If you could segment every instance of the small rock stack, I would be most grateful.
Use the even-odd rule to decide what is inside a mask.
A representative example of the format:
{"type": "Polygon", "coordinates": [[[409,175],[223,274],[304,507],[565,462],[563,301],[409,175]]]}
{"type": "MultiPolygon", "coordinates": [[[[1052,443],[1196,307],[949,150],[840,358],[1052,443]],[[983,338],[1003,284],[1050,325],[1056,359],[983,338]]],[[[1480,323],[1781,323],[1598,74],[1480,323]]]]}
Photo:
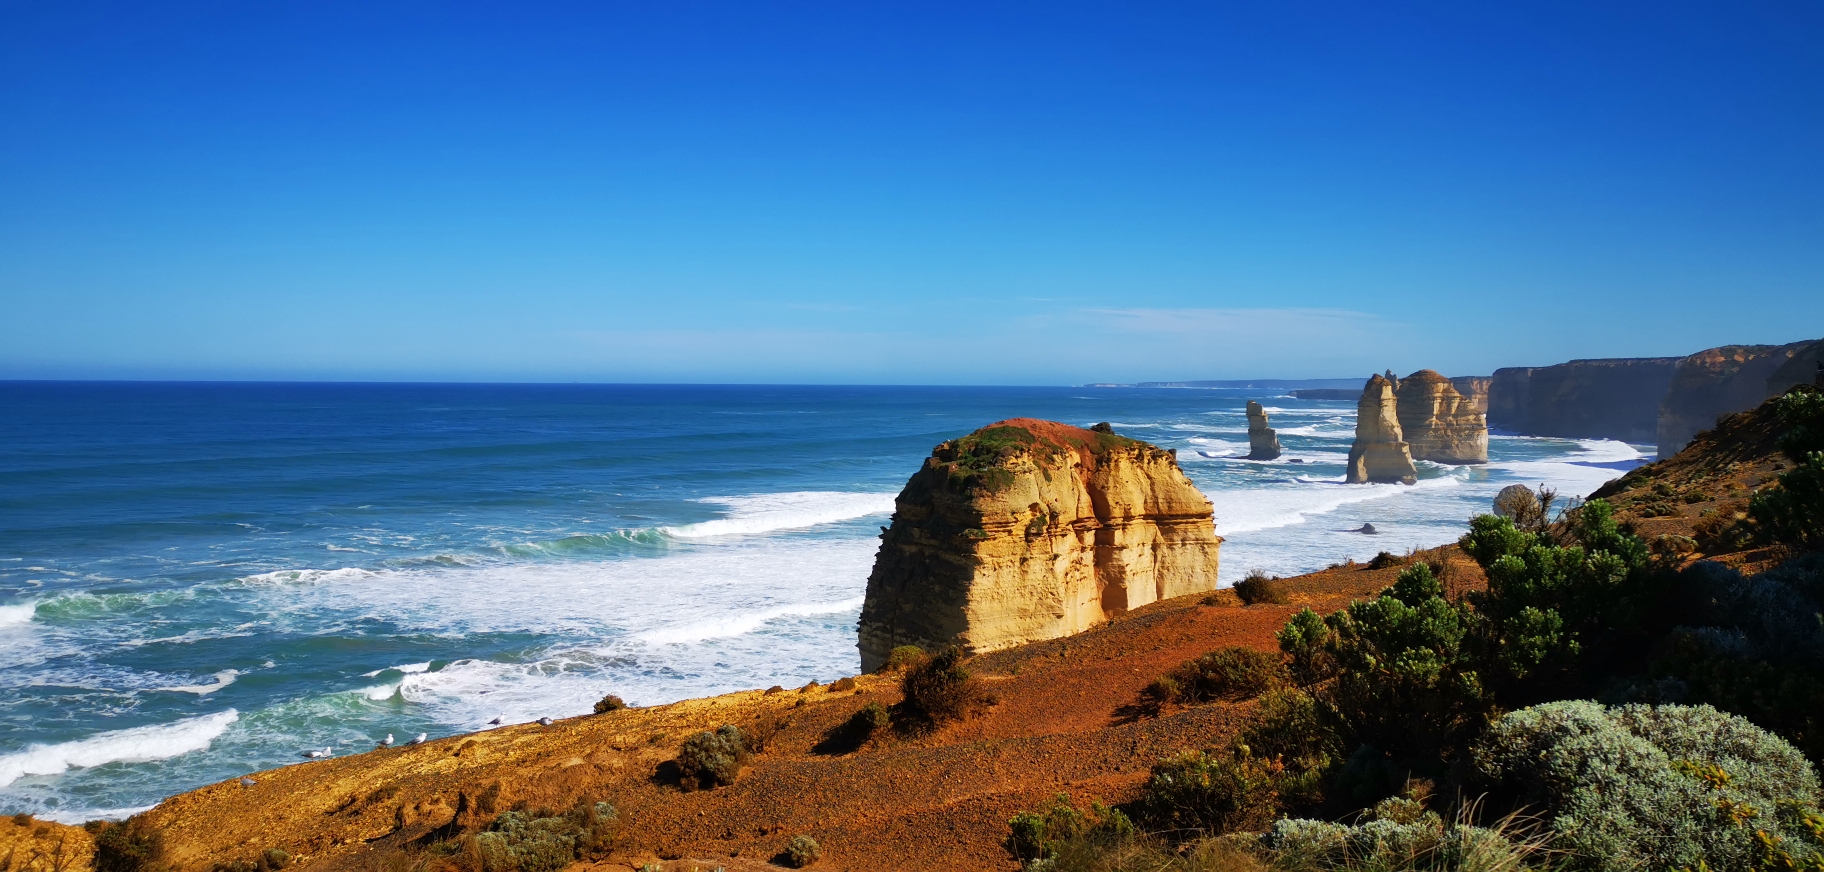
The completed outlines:
{"type": "Polygon", "coordinates": [[[1246,408],[1249,427],[1250,452],[1246,459],[1259,460],[1268,460],[1277,459],[1283,453],[1275,431],[1268,426],[1268,417],[1261,405],[1255,401],[1249,401],[1246,408]]]}

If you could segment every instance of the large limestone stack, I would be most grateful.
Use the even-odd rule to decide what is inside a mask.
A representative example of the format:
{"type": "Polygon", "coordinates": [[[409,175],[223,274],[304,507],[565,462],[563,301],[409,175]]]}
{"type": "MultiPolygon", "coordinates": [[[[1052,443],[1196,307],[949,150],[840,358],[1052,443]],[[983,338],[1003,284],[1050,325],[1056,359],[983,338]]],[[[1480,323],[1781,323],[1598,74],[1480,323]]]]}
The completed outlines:
{"type": "Polygon", "coordinates": [[[1396,392],[1398,421],[1412,459],[1455,464],[1487,463],[1488,435],[1485,417],[1471,402],[1457,391],[1452,381],[1433,370],[1423,369],[1399,381],[1396,392]]]}
{"type": "Polygon", "coordinates": [[[978,653],[1077,633],[1122,612],[1159,600],[1215,589],[1221,538],[1215,535],[1211,504],[1184,475],[1172,452],[1116,435],[1103,424],[1093,431],[1035,419],[1011,419],[939,445],[898,496],[892,525],[884,532],[858,624],[862,669],[875,670],[894,647],[911,644],[929,648],[955,643],[978,653]]]}
{"type": "Polygon", "coordinates": [[[1385,482],[1416,483],[1416,472],[1408,445],[1404,439],[1397,413],[1396,380],[1377,374],[1369,380],[1359,401],[1356,437],[1349,454],[1346,481],[1352,483],[1385,482]]]}
{"type": "Polygon", "coordinates": [[[1283,453],[1275,431],[1268,426],[1268,417],[1261,405],[1255,401],[1249,401],[1246,408],[1249,427],[1250,454],[1246,455],[1248,459],[1261,460],[1277,459],[1283,453]]]}

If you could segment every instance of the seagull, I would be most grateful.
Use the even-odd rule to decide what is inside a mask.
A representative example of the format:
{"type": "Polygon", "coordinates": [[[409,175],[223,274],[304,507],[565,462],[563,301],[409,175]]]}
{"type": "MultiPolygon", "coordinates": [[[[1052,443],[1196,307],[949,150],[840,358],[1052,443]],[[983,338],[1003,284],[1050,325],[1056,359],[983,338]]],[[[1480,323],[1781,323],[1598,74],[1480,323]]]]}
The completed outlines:
{"type": "Polygon", "coordinates": [[[505,716],[506,715],[502,714],[488,722],[489,725],[498,726],[503,723],[505,716]]]}
{"type": "Polygon", "coordinates": [[[536,722],[543,726],[549,726],[554,723],[553,719],[549,717],[542,717],[536,722]]]}
{"type": "Polygon", "coordinates": [[[258,783],[250,777],[243,777],[238,780],[242,787],[252,787],[258,783]]]}
{"type": "Polygon", "coordinates": [[[393,745],[395,740],[393,734],[389,733],[385,738],[378,743],[378,746],[382,748],[387,748],[393,745]]]}
{"type": "Polygon", "coordinates": [[[424,733],[421,733],[406,744],[409,746],[414,746],[424,744],[428,739],[428,734],[424,733]]]}
{"type": "Polygon", "coordinates": [[[302,756],[311,759],[318,759],[327,758],[333,755],[333,747],[327,747],[321,750],[312,750],[304,752],[302,756]]]}

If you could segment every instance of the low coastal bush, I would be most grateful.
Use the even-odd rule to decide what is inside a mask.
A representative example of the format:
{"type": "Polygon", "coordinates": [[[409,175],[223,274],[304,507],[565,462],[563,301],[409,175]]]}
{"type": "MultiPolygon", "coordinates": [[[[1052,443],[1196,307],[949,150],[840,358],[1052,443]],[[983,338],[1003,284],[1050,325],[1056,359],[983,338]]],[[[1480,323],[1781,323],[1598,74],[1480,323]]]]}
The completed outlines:
{"type": "Polygon", "coordinates": [[[166,852],[162,833],[141,817],[132,817],[120,823],[108,825],[95,836],[95,848],[94,867],[97,872],[162,872],[166,867],[166,852]]]}
{"type": "Polygon", "coordinates": [[[1749,514],[1757,526],[1762,541],[1808,549],[1824,548],[1824,391],[1794,390],[1776,400],[1775,410],[1784,431],[1780,441],[1780,448],[1794,464],[1793,468],[1779,475],[1776,486],[1760,491],[1750,501],[1749,514]]]}
{"type": "Polygon", "coordinates": [[[1132,840],[1138,831],[1124,813],[1093,799],[1088,813],[1079,810],[1073,805],[1068,794],[1059,793],[1048,806],[1035,812],[1022,812],[1009,821],[1011,833],[1006,846],[1021,861],[1055,864],[1061,853],[1069,855],[1084,854],[1086,849],[1108,849],[1132,840]]]}
{"type": "Polygon", "coordinates": [[[1192,703],[1212,701],[1250,699],[1287,683],[1289,677],[1281,655],[1238,646],[1232,646],[1213,651],[1183,663],[1149,685],[1146,693],[1162,702],[1192,703]]]}
{"type": "Polygon", "coordinates": [[[566,812],[555,813],[548,810],[504,812],[495,818],[486,830],[433,844],[427,853],[445,858],[467,872],[557,872],[575,861],[612,846],[618,825],[618,814],[613,804],[583,800],[566,812]]]}
{"type": "Polygon", "coordinates": [[[1257,831],[1268,825],[1279,813],[1279,784],[1285,770],[1280,761],[1258,758],[1245,745],[1237,745],[1224,752],[1191,751],[1172,756],[1155,764],[1138,800],[1133,804],[1134,820],[1151,831],[1183,837],[1194,834],[1212,835],[1245,831],[1257,831]]]}
{"type": "Polygon", "coordinates": [[[1251,570],[1244,578],[1236,582],[1232,588],[1237,597],[1246,605],[1263,604],[1283,604],[1288,602],[1288,592],[1285,585],[1282,581],[1259,570],[1251,570]]]}
{"type": "Polygon", "coordinates": [[[906,668],[902,681],[903,700],[898,708],[913,725],[931,728],[970,717],[990,703],[978,680],[974,678],[962,664],[964,654],[958,646],[951,646],[906,668]]]}
{"type": "Polygon", "coordinates": [[[595,714],[601,714],[609,712],[621,710],[627,708],[626,703],[617,695],[609,694],[595,704],[593,710],[595,714]]]}
{"type": "Polygon", "coordinates": [[[916,645],[904,645],[893,648],[878,671],[887,673],[898,672],[922,661],[926,655],[924,650],[916,645]]]}
{"type": "Polygon", "coordinates": [[[788,866],[792,868],[804,868],[812,865],[820,859],[822,852],[820,844],[814,839],[807,835],[796,835],[789,841],[784,852],[784,858],[788,866]]]}
{"type": "Polygon", "coordinates": [[[680,748],[676,761],[683,783],[687,788],[710,789],[720,785],[732,784],[747,761],[750,753],[747,738],[739,727],[725,724],[714,732],[704,731],[687,738],[680,748]]]}
{"type": "Polygon", "coordinates": [[[1759,851],[1758,830],[1802,856],[1817,856],[1818,847],[1802,822],[1817,811],[1819,784],[1811,764],[1791,745],[1742,719],[1707,706],[1605,706],[1584,700],[1543,704],[1511,713],[1496,722],[1475,748],[1471,759],[1476,774],[1499,801],[1541,811],[1556,848],[1566,853],[1574,868],[1591,870],[1676,869],[1707,862],[1716,869],[1754,869],[1759,851]]]}

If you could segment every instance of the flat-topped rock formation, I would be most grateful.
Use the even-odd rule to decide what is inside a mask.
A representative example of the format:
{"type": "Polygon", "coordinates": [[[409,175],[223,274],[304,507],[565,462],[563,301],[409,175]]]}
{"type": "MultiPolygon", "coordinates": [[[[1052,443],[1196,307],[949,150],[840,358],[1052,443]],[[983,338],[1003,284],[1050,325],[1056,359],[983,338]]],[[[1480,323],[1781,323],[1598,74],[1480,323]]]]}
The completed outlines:
{"type": "Polygon", "coordinates": [[[1264,460],[1278,459],[1283,452],[1275,431],[1268,425],[1269,419],[1263,408],[1258,402],[1250,400],[1247,405],[1246,410],[1249,426],[1250,451],[1247,459],[1264,460]]]}
{"type": "Polygon", "coordinates": [[[1453,381],[1430,369],[1422,369],[1397,382],[1396,396],[1398,422],[1412,459],[1455,464],[1487,463],[1488,433],[1484,415],[1454,387],[1453,381]]]}
{"type": "Polygon", "coordinates": [[[1658,456],[1667,459],[1678,453],[1700,432],[1714,427],[1720,415],[1754,409],[1766,398],[1770,379],[1797,356],[1812,349],[1814,342],[1806,341],[1781,346],[1765,345],[1730,345],[1703,350],[1680,360],[1659,408],[1656,431],[1658,456]]]}
{"type": "Polygon", "coordinates": [[[859,623],[859,645],[864,672],[878,668],[894,647],[911,644],[932,648],[956,643],[975,653],[1078,633],[1123,612],[1155,601],[1216,589],[1220,538],[1215,534],[1211,504],[1180,470],[1173,452],[1114,434],[1105,424],[1091,430],[1036,419],[1011,419],[939,445],[899,495],[869,580],[859,623]]]}
{"type": "Polygon", "coordinates": [[[1355,440],[1349,453],[1346,480],[1351,483],[1416,483],[1416,472],[1409,447],[1404,438],[1399,419],[1396,394],[1397,380],[1377,374],[1368,381],[1358,402],[1358,414],[1355,440]]]}

